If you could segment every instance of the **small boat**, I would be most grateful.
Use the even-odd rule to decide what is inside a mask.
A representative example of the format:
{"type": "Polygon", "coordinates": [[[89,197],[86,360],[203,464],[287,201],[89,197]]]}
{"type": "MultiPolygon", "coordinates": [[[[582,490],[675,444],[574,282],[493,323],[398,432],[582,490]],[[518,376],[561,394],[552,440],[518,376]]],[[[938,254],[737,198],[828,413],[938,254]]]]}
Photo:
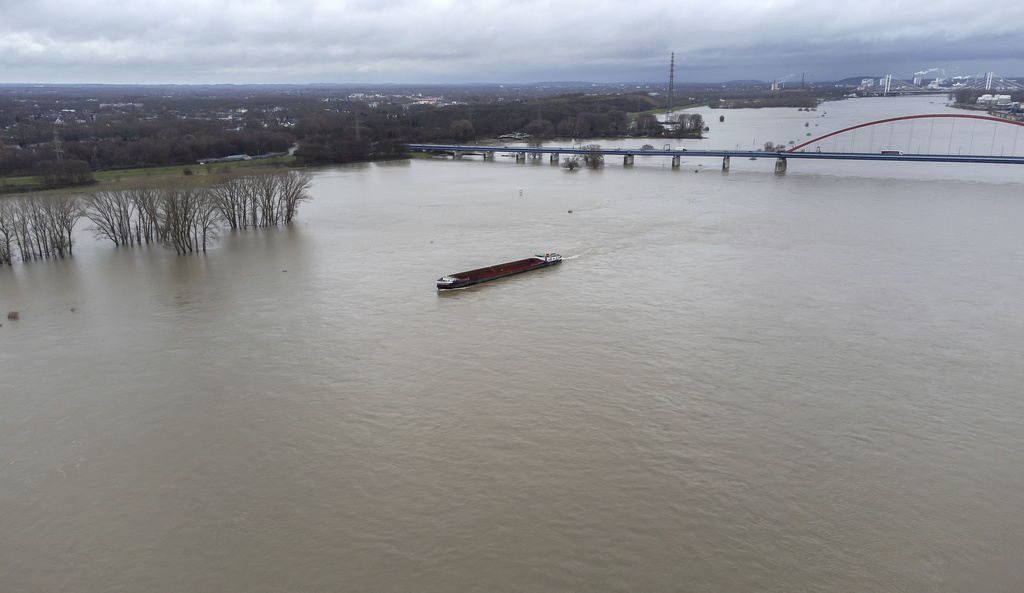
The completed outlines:
{"type": "Polygon", "coordinates": [[[528,271],[539,269],[560,263],[563,259],[559,253],[545,253],[524,259],[444,276],[437,280],[437,290],[462,288],[488,281],[528,271]]]}

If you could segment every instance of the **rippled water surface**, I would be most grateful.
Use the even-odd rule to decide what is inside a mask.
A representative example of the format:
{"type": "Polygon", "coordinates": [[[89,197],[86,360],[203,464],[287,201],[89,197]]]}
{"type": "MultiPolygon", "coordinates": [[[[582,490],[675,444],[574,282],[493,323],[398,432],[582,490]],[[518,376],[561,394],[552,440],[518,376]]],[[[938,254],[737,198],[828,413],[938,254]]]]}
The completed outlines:
{"type": "MultiPolygon", "coordinates": [[[[290,228],[225,235],[208,255],[180,258],[163,249],[116,249],[81,232],[74,259],[0,268],[0,309],[21,312],[0,331],[0,590],[21,591],[892,591],[1015,591],[1024,580],[1024,264],[1022,171],[1006,166],[791,162],[786,175],[773,175],[771,159],[735,162],[726,174],[714,158],[673,169],[651,156],[626,169],[611,158],[605,170],[568,172],[542,161],[519,164],[500,158],[494,162],[437,160],[345,167],[316,172],[313,197],[290,228]],[[444,274],[523,257],[538,251],[558,251],[568,258],[558,266],[462,290],[437,293],[433,281],[444,274]]],[[[887,116],[890,103],[832,103],[827,117],[887,116]]],[[[725,113],[767,127],[793,110],[725,113]]],[[[719,135],[724,147],[741,143],[739,128],[719,135]]]]}

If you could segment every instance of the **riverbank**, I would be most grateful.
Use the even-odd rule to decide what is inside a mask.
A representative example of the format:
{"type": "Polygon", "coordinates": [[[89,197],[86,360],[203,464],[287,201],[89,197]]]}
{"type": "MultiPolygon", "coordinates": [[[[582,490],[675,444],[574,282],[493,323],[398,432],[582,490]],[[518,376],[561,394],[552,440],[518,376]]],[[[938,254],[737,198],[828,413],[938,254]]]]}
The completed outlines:
{"type": "Polygon", "coordinates": [[[59,194],[78,193],[116,189],[126,182],[141,180],[155,182],[165,179],[183,176],[196,176],[201,177],[223,172],[228,170],[265,167],[295,166],[296,157],[289,155],[262,159],[216,163],[102,171],[93,173],[95,183],[83,186],[74,186],[50,189],[40,187],[35,176],[0,178],[0,196],[13,196],[29,194],[59,194]]]}

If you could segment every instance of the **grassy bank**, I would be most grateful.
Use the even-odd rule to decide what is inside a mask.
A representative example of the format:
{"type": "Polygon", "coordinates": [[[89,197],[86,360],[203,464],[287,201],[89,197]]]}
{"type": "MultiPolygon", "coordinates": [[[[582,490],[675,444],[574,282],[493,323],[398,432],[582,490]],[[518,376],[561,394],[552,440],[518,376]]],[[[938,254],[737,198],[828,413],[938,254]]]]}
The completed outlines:
{"type": "Polygon", "coordinates": [[[205,176],[229,170],[269,166],[292,166],[295,162],[295,156],[283,156],[274,158],[195,165],[157,167],[94,172],[95,183],[90,185],[44,190],[39,187],[37,176],[0,178],[0,194],[13,195],[24,193],[77,193],[115,189],[120,185],[136,181],[157,182],[162,179],[179,177],[188,175],[205,176]]]}

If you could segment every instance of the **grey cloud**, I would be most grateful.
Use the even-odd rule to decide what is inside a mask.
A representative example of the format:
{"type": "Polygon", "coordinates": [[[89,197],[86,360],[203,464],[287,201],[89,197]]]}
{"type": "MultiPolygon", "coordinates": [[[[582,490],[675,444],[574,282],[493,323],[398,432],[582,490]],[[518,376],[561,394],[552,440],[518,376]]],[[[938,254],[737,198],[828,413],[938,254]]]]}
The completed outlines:
{"type": "Polygon", "coordinates": [[[1024,21],[1024,4],[993,4],[980,11],[968,3],[939,0],[930,2],[769,0],[754,4],[739,0],[723,0],[714,4],[661,0],[631,5],[600,0],[434,1],[335,2],[306,0],[222,1],[191,0],[114,3],[98,1],[8,0],[0,30],[0,82],[290,82],[526,82],[540,80],[663,80],[667,75],[667,54],[676,52],[678,80],[768,79],[791,72],[813,69],[820,80],[886,72],[907,76],[924,69],[957,64],[993,69],[987,62],[1011,69],[1000,75],[1024,75],[1019,59],[1019,23],[1024,21]]]}

